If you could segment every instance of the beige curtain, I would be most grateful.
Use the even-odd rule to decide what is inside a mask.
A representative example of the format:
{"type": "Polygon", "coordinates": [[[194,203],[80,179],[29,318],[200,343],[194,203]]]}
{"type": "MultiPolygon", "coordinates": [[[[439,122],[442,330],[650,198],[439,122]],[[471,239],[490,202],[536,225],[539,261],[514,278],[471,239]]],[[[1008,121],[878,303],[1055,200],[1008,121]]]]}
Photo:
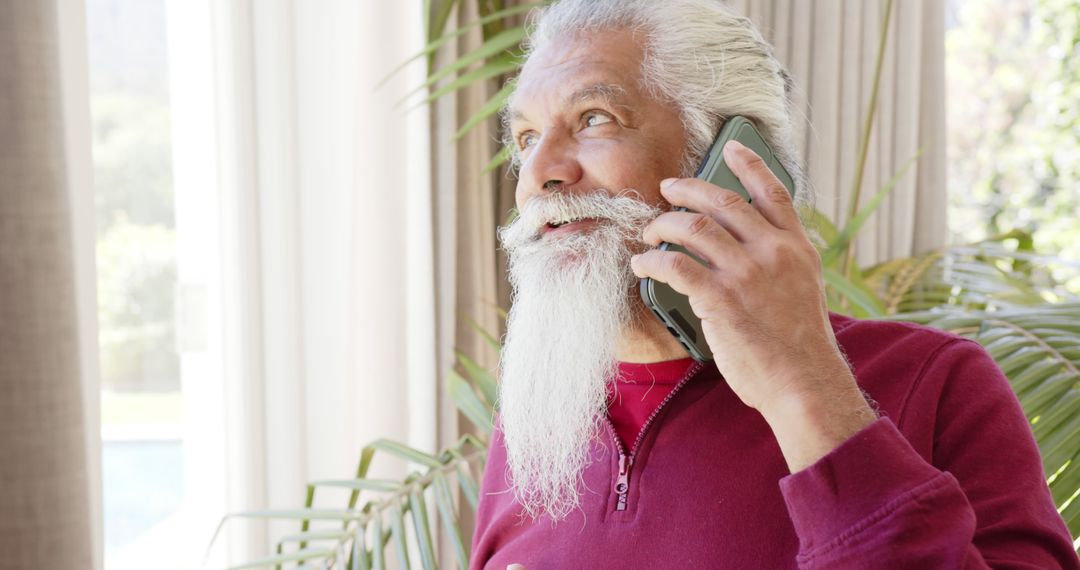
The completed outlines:
{"type": "MultiPolygon", "coordinates": [[[[483,174],[482,169],[500,148],[493,130],[477,127],[456,142],[453,137],[458,128],[501,87],[494,81],[475,84],[439,101],[432,110],[433,187],[436,203],[435,235],[438,264],[438,294],[440,363],[445,364],[439,371],[442,376],[454,362],[453,349],[461,350],[492,370],[497,363],[497,355],[470,324],[471,320],[496,336],[501,335],[502,323],[496,308],[508,308],[509,293],[506,285],[503,256],[497,246],[496,229],[503,221],[513,201],[513,183],[502,171],[483,174]]],[[[443,418],[440,428],[440,445],[450,445],[468,422],[459,418],[452,403],[441,391],[443,418]]],[[[436,64],[449,62],[479,46],[482,41],[480,30],[474,27],[458,43],[443,50],[436,64]]],[[[459,26],[475,20],[478,16],[470,10],[457,12],[454,25],[459,26]]]]}
{"type": "Polygon", "coordinates": [[[67,187],[56,6],[52,0],[1,0],[0,9],[0,145],[0,279],[0,490],[0,568],[94,568],[80,368],[79,338],[71,222],[67,187]]]}
{"type": "MultiPolygon", "coordinates": [[[[944,3],[937,0],[898,0],[893,3],[873,134],[870,143],[860,203],[864,204],[922,149],[922,154],[862,230],[857,245],[857,260],[862,266],[944,245],[946,233],[944,78],[944,3]]],[[[859,140],[871,90],[886,0],[732,0],[728,3],[751,18],[776,49],[776,55],[790,71],[796,84],[795,107],[808,120],[797,123],[800,153],[817,194],[817,207],[835,221],[846,219],[855,171],[859,140]]]]}
{"type": "MultiPolygon", "coordinates": [[[[439,363],[439,443],[441,448],[452,444],[472,425],[457,412],[445,389],[446,373],[455,364],[454,350],[461,350],[489,370],[494,370],[498,362],[498,354],[473,327],[473,323],[500,338],[504,328],[498,310],[509,308],[509,287],[506,279],[504,254],[497,249],[496,228],[503,223],[513,203],[514,182],[502,168],[493,173],[482,173],[483,168],[500,148],[494,129],[478,127],[456,141],[453,137],[459,127],[502,86],[493,80],[471,86],[439,100],[431,109],[432,187],[435,210],[436,295],[439,363]]],[[[482,41],[480,28],[473,28],[457,42],[442,49],[436,65],[444,64],[478,47],[482,41]]],[[[450,26],[460,26],[477,19],[474,3],[466,2],[469,10],[458,10],[450,26]]],[[[450,543],[440,530],[441,560],[452,560],[450,543]]],[[[471,524],[465,524],[466,533],[471,533],[471,524]]],[[[515,0],[504,5],[520,4],[515,0]]]]}

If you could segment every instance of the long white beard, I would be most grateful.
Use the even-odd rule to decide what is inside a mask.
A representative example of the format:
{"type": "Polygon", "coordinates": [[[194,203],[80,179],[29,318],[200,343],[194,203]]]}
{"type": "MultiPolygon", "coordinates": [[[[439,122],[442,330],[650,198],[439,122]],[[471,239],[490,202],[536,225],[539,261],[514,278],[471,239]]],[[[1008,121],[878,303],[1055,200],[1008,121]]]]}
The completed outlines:
{"type": "Polygon", "coordinates": [[[602,416],[606,413],[607,387],[616,370],[615,352],[620,333],[636,317],[630,294],[638,282],[629,267],[629,256],[647,249],[640,236],[645,225],[659,214],[660,210],[625,194],[613,197],[601,192],[581,196],[554,193],[528,201],[515,222],[500,230],[500,238],[509,258],[509,277],[515,293],[501,358],[500,411],[511,482],[516,497],[531,518],[545,513],[557,522],[580,506],[579,479],[589,460],[590,443],[601,434],[602,416]],[[602,222],[590,231],[539,238],[539,231],[550,219],[598,218],[602,222]]]}

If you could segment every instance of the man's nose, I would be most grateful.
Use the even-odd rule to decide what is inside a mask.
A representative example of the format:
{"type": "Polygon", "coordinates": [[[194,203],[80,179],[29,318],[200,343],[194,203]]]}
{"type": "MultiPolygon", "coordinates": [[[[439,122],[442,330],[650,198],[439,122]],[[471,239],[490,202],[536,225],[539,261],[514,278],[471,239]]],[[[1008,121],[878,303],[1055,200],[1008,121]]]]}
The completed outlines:
{"type": "Polygon", "coordinates": [[[561,187],[571,187],[581,180],[583,172],[579,159],[576,146],[572,138],[558,133],[548,132],[538,141],[522,164],[519,174],[520,196],[522,203],[533,197],[554,191],[561,187]]]}

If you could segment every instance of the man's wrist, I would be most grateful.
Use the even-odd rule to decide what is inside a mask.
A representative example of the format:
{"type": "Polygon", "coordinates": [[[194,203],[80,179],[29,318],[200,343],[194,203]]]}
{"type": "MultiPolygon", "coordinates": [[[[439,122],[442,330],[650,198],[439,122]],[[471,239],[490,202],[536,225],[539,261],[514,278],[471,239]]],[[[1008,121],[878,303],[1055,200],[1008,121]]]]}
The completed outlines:
{"type": "Polygon", "coordinates": [[[810,466],[877,419],[877,415],[855,383],[849,372],[846,384],[835,390],[805,394],[796,394],[778,398],[759,410],[772,429],[790,470],[792,474],[810,466]]]}

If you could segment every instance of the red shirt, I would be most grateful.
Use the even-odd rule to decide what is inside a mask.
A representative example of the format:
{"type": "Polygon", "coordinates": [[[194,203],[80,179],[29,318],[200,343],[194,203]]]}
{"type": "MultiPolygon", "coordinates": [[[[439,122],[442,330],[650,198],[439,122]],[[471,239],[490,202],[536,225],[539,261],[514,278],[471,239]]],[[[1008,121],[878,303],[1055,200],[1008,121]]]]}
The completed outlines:
{"type": "Polygon", "coordinates": [[[694,359],[686,358],[654,363],[619,363],[617,381],[609,386],[609,418],[627,453],[632,449],[639,433],[651,414],[655,411],[678,383],[683,380],[693,365],[694,359]]]}
{"type": "Polygon", "coordinates": [[[470,569],[504,569],[510,563],[522,563],[530,570],[586,568],[590,570],[644,568],[833,569],[1080,568],[1069,533],[1052,500],[1031,428],[1007,379],[982,347],[971,341],[928,328],[901,322],[859,321],[832,314],[833,329],[861,387],[877,404],[881,417],[808,468],[791,474],[769,425],[733,393],[714,366],[696,367],[691,379],[679,386],[641,435],[634,451],[613,446],[616,430],[606,426],[610,436],[597,438],[581,478],[581,508],[559,523],[525,517],[508,488],[506,449],[497,423],[480,491],[470,569]]]}

